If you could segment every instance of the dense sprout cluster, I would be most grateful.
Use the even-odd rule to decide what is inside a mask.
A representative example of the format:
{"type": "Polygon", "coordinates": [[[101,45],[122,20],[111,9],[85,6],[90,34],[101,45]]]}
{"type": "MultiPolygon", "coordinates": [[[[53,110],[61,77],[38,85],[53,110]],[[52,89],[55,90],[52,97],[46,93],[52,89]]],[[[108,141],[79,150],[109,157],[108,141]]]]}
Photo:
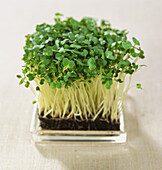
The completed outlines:
{"type": "MultiPolygon", "coordinates": [[[[26,36],[26,43],[24,47],[24,53],[23,60],[25,64],[22,70],[23,76],[17,74],[17,77],[21,79],[19,84],[25,84],[25,87],[30,87],[34,93],[38,102],[39,114],[45,118],[51,117],[54,118],[71,118],[85,120],[93,119],[94,120],[99,117],[108,121],[118,121],[122,110],[123,102],[127,93],[130,88],[130,85],[132,74],[140,69],[144,65],[138,65],[136,60],[144,58],[144,53],[140,46],[139,41],[133,37],[131,43],[127,38],[127,31],[123,30],[113,29],[108,21],[102,20],[99,26],[95,19],[86,17],[78,21],[71,17],[61,21],[61,14],[56,13],[55,24],[51,25],[45,23],[36,26],[36,32],[26,36]],[[34,80],[36,84],[36,90],[29,82],[34,80]],[[128,81],[126,81],[126,77],[128,77],[128,81]],[[38,90],[38,95],[36,92],[38,90]]],[[[136,84],[137,88],[141,88],[141,84],[136,84]]]]}
{"type": "MultiPolygon", "coordinates": [[[[52,89],[71,86],[76,81],[91,83],[91,79],[95,78],[97,75],[101,75],[101,80],[107,89],[110,89],[114,81],[121,82],[123,81],[119,78],[119,73],[132,74],[140,67],[136,63],[138,58],[144,59],[144,53],[140,46],[139,42],[136,38],[132,37],[132,44],[127,38],[127,31],[123,30],[113,29],[108,21],[102,20],[100,25],[98,27],[96,20],[92,18],[84,17],[80,22],[71,17],[61,21],[61,14],[57,13],[55,19],[55,24],[51,25],[45,23],[36,26],[36,32],[26,36],[26,44],[24,47],[24,52],[23,60],[25,64],[22,71],[24,76],[17,75],[18,78],[21,78],[20,84],[25,83],[25,87],[29,87],[31,81],[35,79],[39,80],[39,84],[36,88],[36,90],[40,90],[40,85],[43,85],[45,81],[50,85],[52,89]]],[[[136,86],[140,88],[140,85],[136,86]]]]}

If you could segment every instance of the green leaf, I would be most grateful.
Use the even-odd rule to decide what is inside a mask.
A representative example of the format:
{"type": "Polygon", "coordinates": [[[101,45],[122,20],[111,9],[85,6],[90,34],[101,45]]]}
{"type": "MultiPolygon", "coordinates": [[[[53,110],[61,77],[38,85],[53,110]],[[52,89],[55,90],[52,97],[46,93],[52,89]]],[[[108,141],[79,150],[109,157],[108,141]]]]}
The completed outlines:
{"type": "Polygon", "coordinates": [[[105,77],[108,79],[112,79],[113,74],[112,73],[112,69],[110,69],[108,73],[107,73],[105,77]]]}
{"type": "Polygon", "coordinates": [[[35,79],[33,78],[35,78],[33,74],[29,73],[27,76],[30,82],[31,81],[35,79]]]}
{"type": "Polygon", "coordinates": [[[23,84],[25,80],[25,77],[21,79],[19,83],[19,85],[23,84]]]}
{"type": "Polygon", "coordinates": [[[57,16],[63,16],[63,14],[57,12],[56,14],[55,12],[55,16],[59,17],[57,16]]]}
{"type": "Polygon", "coordinates": [[[66,58],[64,58],[63,61],[63,66],[67,66],[68,65],[70,61],[66,58]]]}
{"type": "Polygon", "coordinates": [[[79,49],[83,47],[82,46],[74,44],[71,44],[70,47],[73,48],[79,49]]]}
{"type": "Polygon", "coordinates": [[[139,56],[142,60],[143,59],[145,58],[144,53],[144,51],[140,49],[142,48],[139,47],[140,52],[139,56]]]}
{"type": "Polygon", "coordinates": [[[62,86],[61,82],[58,81],[56,84],[57,89],[58,88],[61,88],[62,86]]]}
{"type": "Polygon", "coordinates": [[[149,67],[146,65],[138,65],[141,67],[149,67]]]}
{"type": "Polygon", "coordinates": [[[137,65],[134,63],[132,63],[132,67],[136,69],[137,70],[138,69],[138,65],[137,65]]]}
{"type": "Polygon", "coordinates": [[[45,46],[43,45],[34,45],[32,49],[34,50],[38,50],[43,48],[45,46]]]}
{"type": "Polygon", "coordinates": [[[120,83],[122,83],[124,82],[120,79],[115,80],[120,83]]]}
{"type": "Polygon", "coordinates": [[[55,39],[55,43],[57,47],[58,49],[59,47],[59,39],[57,39],[56,41],[55,39]]]}
{"type": "Polygon", "coordinates": [[[89,69],[92,70],[96,69],[96,66],[94,65],[89,65],[89,69]]]}
{"type": "Polygon", "coordinates": [[[83,56],[86,57],[88,53],[88,52],[85,48],[83,51],[83,56]]]}
{"type": "Polygon", "coordinates": [[[92,40],[94,44],[97,44],[98,40],[98,38],[94,37],[90,38],[91,42],[92,40]]]}
{"type": "Polygon", "coordinates": [[[83,43],[88,44],[90,44],[90,41],[88,40],[84,40],[83,43]]]}
{"type": "Polygon", "coordinates": [[[65,85],[67,83],[65,81],[61,80],[60,81],[61,85],[65,85]]]}
{"type": "Polygon", "coordinates": [[[53,72],[57,72],[58,71],[56,66],[58,66],[54,63],[51,63],[51,70],[52,68],[53,72]]]}
{"type": "Polygon", "coordinates": [[[43,50],[43,55],[48,56],[52,56],[53,54],[53,53],[52,49],[53,51],[52,47],[48,47],[43,50]]]}
{"type": "Polygon", "coordinates": [[[99,65],[104,67],[107,63],[107,61],[100,58],[97,60],[97,62],[99,65]]]}
{"type": "Polygon", "coordinates": [[[36,65],[40,62],[37,58],[34,60],[34,64],[36,64],[36,65]]]}
{"type": "Polygon", "coordinates": [[[69,36],[70,40],[74,40],[75,39],[75,35],[71,32],[67,35],[69,36]]]}
{"type": "Polygon", "coordinates": [[[88,60],[87,64],[88,63],[90,71],[91,70],[92,70],[96,69],[95,60],[95,59],[96,58],[92,57],[88,60]]]}
{"type": "Polygon", "coordinates": [[[135,57],[139,56],[140,55],[134,52],[133,54],[132,52],[132,56],[135,57]]]}
{"type": "Polygon", "coordinates": [[[122,42],[122,45],[125,50],[126,48],[126,50],[131,48],[132,46],[131,42],[129,41],[125,42],[122,42]]]}
{"type": "Polygon", "coordinates": [[[103,52],[101,57],[104,61],[105,57],[105,56],[103,52]]]}
{"type": "Polygon", "coordinates": [[[69,40],[67,39],[63,39],[65,40],[61,41],[61,45],[63,45],[69,40]]]}
{"type": "Polygon", "coordinates": [[[43,85],[45,80],[43,79],[40,80],[40,85],[43,85]]]}
{"type": "Polygon", "coordinates": [[[62,54],[58,53],[55,55],[55,58],[59,60],[60,61],[62,61],[64,57],[62,54]]]}
{"type": "Polygon", "coordinates": [[[51,82],[51,78],[49,76],[45,76],[45,78],[49,84],[51,82]]]}
{"type": "Polygon", "coordinates": [[[40,91],[40,89],[38,85],[36,88],[36,91],[40,91]]]}
{"type": "Polygon", "coordinates": [[[88,60],[88,65],[92,65],[95,64],[95,59],[96,58],[92,57],[88,60]]]}
{"type": "Polygon", "coordinates": [[[71,72],[67,72],[67,74],[66,74],[69,78],[71,76],[71,72]]]}
{"type": "Polygon", "coordinates": [[[58,48],[56,45],[54,45],[51,47],[53,52],[57,52],[58,48]]]}
{"type": "Polygon", "coordinates": [[[65,50],[62,46],[59,51],[61,53],[65,53],[65,50]]]}
{"type": "Polygon", "coordinates": [[[50,63],[49,60],[46,59],[42,61],[43,67],[49,64],[50,63]]]}
{"type": "Polygon", "coordinates": [[[22,78],[22,76],[21,75],[17,75],[16,74],[17,78],[22,78]]]}
{"type": "Polygon", "coordinates": [[[25,84],[25,87],[28,88],[30,84],[28,80],[25,84]]]}
{"type": "Polygon", "coordinates": [[[82,41],[86,38],[82,35],[78,35],[76,36],[75,36],[77,41],[81,42],[82,41]]]}
{"type": "Polygon", "coordinates": [[[37,101],[33,101],[32,104],[38,103],[37,102],[37,101]]]}
{"type": "Polygon", "coordinates": [[[123,60],[119,62],[118,67],[119,68],[120,68],[123,67],[121,68],[126,67],[130,65],[130,62],[127,60],[123,60]]]}
{"type": "Polygon", "coordinates": [[[111,60],[115,60],[115,59],[112,52],[107,50],[105,53],[106,58],[110,59],[111,60]]]}
{"type": "Polygon", "coordinates": [[[104,38],[99,38],[100,44],[103,45],[107,42],[104,40],[102,39],[104,38]]]}
{"type": "Polygon", "coordinates": [[[71,75],[71,72],[66,72],[68,73],[64,76],[64,80],[67,81],[71,75]]]}
{"type": "Polygon", "coordinates": [[[84,62],[83,64],[82,62],[79,58],[77,61],[78,66],[79,65],[84,66],[84,62]]]}
{"type": "Polygon", "coordinates": [[[114,56],[112,55],[108,55],[107,58],[111,60],[115,60],[114,56]]]}
{"type": "MultiPolygon", "coordinates": [[[[46,43],[52,42],[54,39],[53,37],[49,37],[45,42],[46,43]]],[[[44,46],[44,45],[43,44],[43,46],[44,46]]],[[[42,46],[42,48],[43,48],[43,47],[42,46]]]]}
{"type": "Polygon", "coordinates": [[[69,64],[69,68],[74,68],[75,66],[75,62],[74,61],[70,61],[69,64]]]}
{"type": "Polygon", "coordinates": [[[141,84],[137,83],[139,84],[136,84],[136,86],[138,89],[142,89],[141,84]]]}
{"type": "Polygon", "coordinates": [[[54,89],[56,88],[56,83],[54,82],[51,83],[51,88],[54,89]]]}
{"type": "Polygon", "coordinates": [[[66,75],[64,77],[64,81],[67,81],[69,77],[66,75]]]}
{"type": "Polygon", "coordinates": [[[110,89],[112,84],[114,83],[112,82],[114,81],[111,80],[107,81],[106,86],[105,84],[106,89],[110,89]]]}
{"type": "Polygon", "coordinates": [[[116,44],[116,42],[114,42],[111,44],[111,48],[115,46],[116,44]]]}
{"type": "Polygon", "coordinates": [[[132,39],[135,45],[140,45],[139,41],[134,37],[132,39]]]}

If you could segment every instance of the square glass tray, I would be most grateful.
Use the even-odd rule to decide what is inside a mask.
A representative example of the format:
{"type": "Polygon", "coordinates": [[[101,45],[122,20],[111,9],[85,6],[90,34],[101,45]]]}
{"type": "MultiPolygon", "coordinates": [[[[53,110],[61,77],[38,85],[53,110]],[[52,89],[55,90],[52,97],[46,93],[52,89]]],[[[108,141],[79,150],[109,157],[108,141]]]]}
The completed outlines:
{"type": "Polygon", "coordinates": [[[125,143],[126,141],[127,134],[126,134],[124,126],[124,123],[123,110],[120,114],[120,130],[45,130],[41,129],[40,124],[40,122],[38,118],[38,108],[36,104],[35,105],[33,111],[32,119],[31,124],[30,131],[32,135],[33,140],[36,142],[42,142],[49,141],[53,142],[60,141],[93,141],[97,142],[98,141],[102,142],[117,143],[125,143]]]}

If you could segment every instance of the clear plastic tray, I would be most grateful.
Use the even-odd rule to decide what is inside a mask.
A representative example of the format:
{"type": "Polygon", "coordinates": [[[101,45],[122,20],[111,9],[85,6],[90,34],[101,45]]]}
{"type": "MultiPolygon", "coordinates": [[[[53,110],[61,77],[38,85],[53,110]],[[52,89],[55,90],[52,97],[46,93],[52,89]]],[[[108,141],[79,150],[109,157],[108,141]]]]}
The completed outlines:
{"type": "Polygon", "coordinates": [[[100,131],[92,130],[45,130],[41,129],[40,124],[40,122],[38,118],[38,109],[37,105],[35,105],[33,111],[32,119],[31,124],[30,131],[32,135],[33,140],[36,142],[44,142],[49,141],[53,142],[60,141],[93,141],[97,142],[98,141],[102,142],[119,143],[125,143],[126,141],[127,134],[126,134],[124,126],[124,121],[123,112],[120,113],[120,130],[114,130],[116,131],[110,130],[98,130],[100,131]]]}

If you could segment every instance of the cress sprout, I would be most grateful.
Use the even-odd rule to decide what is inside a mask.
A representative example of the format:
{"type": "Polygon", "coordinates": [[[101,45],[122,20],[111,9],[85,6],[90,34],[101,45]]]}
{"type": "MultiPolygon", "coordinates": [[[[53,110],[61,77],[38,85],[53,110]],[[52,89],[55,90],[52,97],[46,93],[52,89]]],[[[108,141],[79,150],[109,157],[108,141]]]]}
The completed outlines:
{"type": "MultiPolygon", "coordinates": [[[[24,47],[24,55],[22,59],[25,64],[22,70],[23,76],[17,74],[17,77],[21,79],[19,84],[25,84],[25,87],[30,87],[34,93],[39,90],[39,93],[37,97],[39,109],[39,114],[43,113],[43,117],[52,116],[52,118],[70,118],[86,120],[91,119],[95,120],[99,116],[105,119],[111,118],[111,121],[118,121],[121,107],[126,94],[129,88],[132,75],[143,66],[137,64],[137,59],[144,59],[144,53],[140,46],[139,42],[134,36],[131,43],[127,38],[128,31],[124,30],[113,29],[108,21],[102,20],[99,26],[94,18],[85,17],[79,21],[78,21],[71,17],[61,21],[62,14],[56,13],[55,23],[51,25],[45,23],[36,26],[36,31],[32,34],[28,34],[26,37],[26,43],[24,47]],[[36,82],[36,89],[31,85],[31,81],[36,82]],[[125,82],[127,76],[129,78],[128,83],[125,82]]],[[[137,88],[141,88],[141,84],[137,84],[137,88]]]]}

